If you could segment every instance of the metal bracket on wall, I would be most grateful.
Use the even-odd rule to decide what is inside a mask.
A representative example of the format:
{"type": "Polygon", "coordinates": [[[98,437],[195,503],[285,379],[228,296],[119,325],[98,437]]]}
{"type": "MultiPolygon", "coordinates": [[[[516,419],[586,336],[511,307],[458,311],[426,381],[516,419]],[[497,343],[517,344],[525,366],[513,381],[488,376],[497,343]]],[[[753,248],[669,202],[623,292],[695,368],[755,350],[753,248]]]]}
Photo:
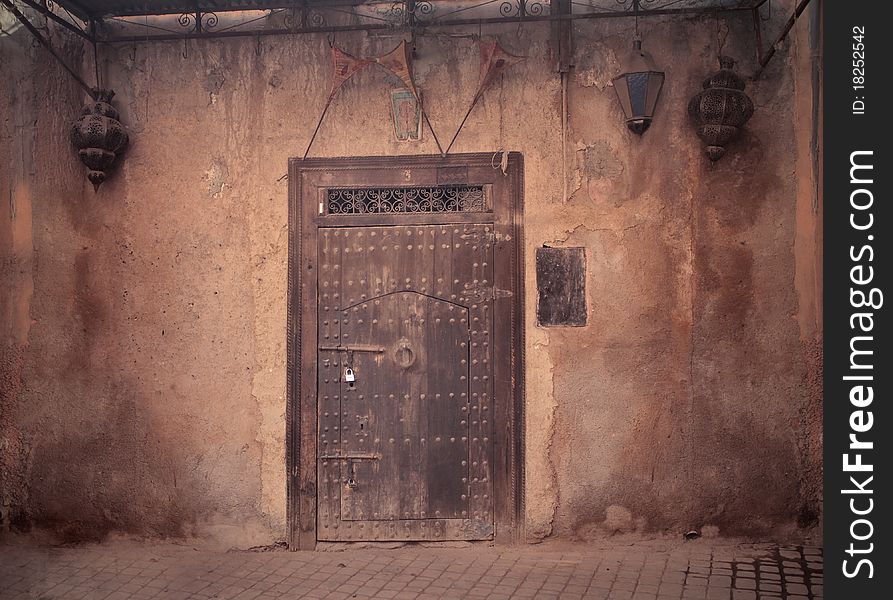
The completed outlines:
{"type": "Polygon", "coordinates": [[[800,0],[780,33],[772,44],[764,54],[762,50],[761,19],[759,12],[759,8],[763,3],[754,8],[754,19],[757,42],[757,55],[759,65],[753,77],[754,80],[758,79],[768,64],[775,54],[779,46],[785,39],[802,13],[803,13],[810,1],[811,0],[800,0]]]}
{"type": "Polygon", "coordinates": [[[95,43],[95,37],[93,36],[76,24],[73,15],[71,21],[62,18],[44,5],[33,0],[20,0],[29,7],[59,25],[92,43],[95,43]]]}
{"type": "MultiPolygon", "coordinates": [[[[557,49],[557,68],[560,73],[567,73],[573,65],[573,27],[571,21],[565,18],[554,22],[553,27],[553,35],[555,39],[555,46],[557,49]]],[[[551,13],[564,17],[572,15],[573,13],[571,0],[550,0],[551,6],[551,13]]]]}
{"type": "MultiPolygon", "coordinates": [[[[85,91],[90,97],[96,100],[98,96],[97,91],[94,87],[89,85],[75,70],[66,63],[50,43],[30,20],[13,4],[11,0],[0,0],[0,2],[31,34],[56,60],[85,91]]],[[[85,38],[92,41],[92,37],[85,38]]]]}

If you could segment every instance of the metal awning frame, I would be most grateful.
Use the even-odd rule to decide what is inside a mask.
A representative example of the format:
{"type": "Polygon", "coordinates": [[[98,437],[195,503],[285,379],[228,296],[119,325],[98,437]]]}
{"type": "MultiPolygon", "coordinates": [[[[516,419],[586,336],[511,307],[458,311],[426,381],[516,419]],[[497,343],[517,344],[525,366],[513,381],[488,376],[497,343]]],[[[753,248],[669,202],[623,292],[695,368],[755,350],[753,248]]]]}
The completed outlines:
{"type": "MultiPolygon", "coordinates": [[[[761,7],[769,0],[745,0],[735,5],[690,7],[672,7],[673,1],[664,7],[648,8],[649,0],[616,0],[623,10],[596,10],[591,12],[555,11],[558,0],[547,0],[554,8],[549,14],[543,14],[542,4],[533,0],[483,0],[479,6],[500,2],[500,16],[477,18],[422,18],[423,6],[431,4],[423,0],[394,0],[392,9],[399,19],[345,24],[327,24],[314,18],[312,11],[329,9],[343,11],[362,4],[363,0],[300,0],[262,2],[262,9],[256,5],[233,3],[224,8],[214,7],[219,12],[254,10],[270,11],[267,15],[219,30],[205,26],[212,17],[216,25],[216,12],[197,10],[188,13],[170,12],[152,13],[156,15],[181,14],[181,24],[187,23],[192,26],[188,31],[155,33],[161,28],[149,26],[139,35],[123,35],[109,32],[105,24],[107,16],[93,16],[79,0],[4,0],[3,5],[22,3],[58,25],[95,45],[221,38],[249,37],[357,31],[390,31],[416,34],[428,29],[463,26],[549,22],[565,22],[583,20],[619,18],[641,18],[678,15],[697,16],[751,13],[754,31],[758,68],[754,77],[759,76],[810,1],[800,0],[781,33],[767,50],[763,51],[761,7]],[[242,28],[247,25],[283,11],[300,12],[294,26],[263,29],[242,28]]],[[[129,21],[129,25],[140,26],[137,22],[129,21]]],[[[575,6],[585,6],[572,1],[575,6]]]]}
{"type": "MultiPolygon", "coordinates": [[[[146,12],[131,11],[127,14],[104,15],[91,13],[79,0],[57,0],[48,4],[46,0],[13,0],[28,6],[48,19],[93,43],[131,43],[190,39],[328,33],[347,31],[415,30],[474,25],[509,24],[683,15],[692,16],[752,12],[755,24],[760,23],[759,10],[769,0],[743,0],[735,5],[694,7],[690,6],[671,7],[675,2],[668,2],[666,7],[647,7],[651,0],[617,0],[618,10],[594,10],[583,12],[587,5],[571,1],[576,8],[574,12],[545,14],[542,6],[551,0],[482,0],[478,7],[493,3],[499,7],[500,16],[471,18],[421,17],[425,7],[432,4],[423,0],[394,0],[391,12],[402,16],[397,21],[384,19],[348,24],[330,24],[315,22],[311,12],[330,10],[342,12],[363,4],[362,0],[271,1],[262,3],[262,8],[255,5],[234,3],[224,8],[209,10],[146,12]],[[205,25],[210,17],[216,21],[216,13],[269,10],[268,16],[282,11],[297,11],[301,16],[293,26],[263,29],[256,29],[233,26],[219,31],[205,25]],[[180,32],[167,32],[151,26],[137,36],[110,32],[104,23],[124,17],[174,15],[181,15],[191,26],[191,30],[180,32]]],[[[139,22],[129,21],[129,25],[142,26],[139,22]]],[[[454,15],[462,11],[450,11],[447,15],[454,15]]],[[[249,20],[242,25],[248,25],[257,20],[249,20]]]]}

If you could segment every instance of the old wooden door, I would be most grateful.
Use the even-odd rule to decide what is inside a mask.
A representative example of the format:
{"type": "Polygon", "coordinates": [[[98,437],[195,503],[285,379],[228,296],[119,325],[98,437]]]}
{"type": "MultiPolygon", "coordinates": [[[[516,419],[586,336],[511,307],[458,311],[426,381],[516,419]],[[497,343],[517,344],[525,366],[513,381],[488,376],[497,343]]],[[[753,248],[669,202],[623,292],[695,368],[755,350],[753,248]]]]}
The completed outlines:
{"type": "Polygon", "coordinates": [[[492,225],[458,224],[379,227],[346,227],[321,230],[319,242],[319,476],[319,539],[484,539],[492,536],[493,526],[491,465],[493,441],[489,402],[492,392],[491,346],[489,341],[492,298],[481,291],[492,285],[493,241],[492,225]]]}
{"type": "MultiPolygon", "coordinates": [[[[518,424],[512,352],[518,328],[510,323],[515,292],[510,265],[500,263],[511,256],[512,234],[502,232],[497,200],[509,190],[493,189],[493,169],[486,169],[487,182],[429,184],[422,169],[410,171],[419,179],[406,185],[406,171],[397,186],[378,175],[374,186],[352,174],[321,178],[308,195],[316,201],[313,258],[302,278],[310,307],[302,306],[303,316],[315,316],[315,336],[307,336],[309,322],[302,327],[302,358],[313,358],[314,402],[302,402],[301,451],[297,472],[311,467],[306,451],[315,446],[315,538],[324,541],[379,540],[474,540],[494,538],[501,520],[503,530],[518,518],[515,511],[505,519],[506,502],[517,503],[518,424]],[[310,444],[307,408],[314,407],[314,441],[310,444]]],[[[304,492],[297,510],[311,510],[304,492]]],[[[300,371],[306,377],[312,370],[304,363],[300,371]]],[[[300,386],[307,395],[311,393],[306,381],[300,386]]],[[[437,180],[436,167],[428,177],[437,180]]]]}

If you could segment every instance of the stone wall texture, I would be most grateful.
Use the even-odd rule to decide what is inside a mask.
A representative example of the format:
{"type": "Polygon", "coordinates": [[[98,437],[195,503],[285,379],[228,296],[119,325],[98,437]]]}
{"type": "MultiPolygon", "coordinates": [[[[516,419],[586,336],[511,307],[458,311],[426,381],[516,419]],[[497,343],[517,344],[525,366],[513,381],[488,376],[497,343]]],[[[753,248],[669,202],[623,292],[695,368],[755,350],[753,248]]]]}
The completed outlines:
{"type": "MultiPolygon", "coordinates": [[[[686,103],[715,69],[720,42],[746,76],[755,70],[755,50],[750,13],[734,16],[642,19],[639,29],[667,78],[653,124],[641,139],[627,131],[611,84],[633,31],[626,18],[575,22],[575,65],[567,78],[568,131],[564,167],[561,144],[562,85],[547,23],[428,32],[418,37],[415,77],[441,141],[455,131],[476,89],[479,68],[478,33],[528,59],[509,69],[484,96],[454,146],[453,152],[520,151],[525,160],[526,348],[526,518],[528,538],[678,533],[694,528],[729,536],[796,537],[821,523],[821,221],[809,142],[813,124],[808,19],[802,19],[761,78],[747,84],[757,110],[741,137],[718,163],[709,163],[686,115],[686,103]],[[534,249],[544,244],[586,248],[588,321],[585,327],[540,329],[535,322],[534,249]]],[[[68,126],[85,98],[55,62],[20,29],[0,38],[0,380],[0,498],[6,527],[50,531],[64,539],[99,539],[113,531],[148,536],[196,536],[246,548],[286,538],[285,455],[287,160],[302,155],[327,96],[331,67],[325,35],[206,40],[102,47],[102,69],[133,142],[119,168],[95,194],[67,140],[68,126]]],[[[344,85],[321,128],[311,156],[430,154],[437,152],[428,130],[420,143],[395,142],[387,104],[397,80],[369,68],[344,85]]],[[[337,45],[358,56],[380,55],[394,47],[401,35],[338,33],[337,45]]],[[[70,61],[92,74],[91,52],[54,30],[70,61]]],[[[775,3],[765,40],[778,31],[792,3],[775,3]]]]}

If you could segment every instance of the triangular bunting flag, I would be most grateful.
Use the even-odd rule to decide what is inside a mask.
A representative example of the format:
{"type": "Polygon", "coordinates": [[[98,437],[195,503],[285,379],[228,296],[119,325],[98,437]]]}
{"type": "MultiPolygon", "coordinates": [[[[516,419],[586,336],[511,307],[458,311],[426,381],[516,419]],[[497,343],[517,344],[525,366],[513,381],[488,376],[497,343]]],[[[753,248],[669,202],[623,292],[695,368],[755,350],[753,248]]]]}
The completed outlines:
{"type": "Polygon", "coordinates": [[[399,78],[417,99],[418,94],[412,78],[410,62],[410,50],[404,39],[394,50],[387,54],[376,58],[375,57],[374,61],[399,78]]]}
{"type": "Polygon", "coordinates": [[[341,50],[333,45],[332,48],[333,66],[334,68],[332,86],[329,98],[331,99],[344,82],[351,78],[354,74],[371,64],[371,60],[359,59],[341,50]]]}
{"type": "Polygon", "coordinates": [[[342,85],[356,73],[371,64],[371,61],[357,58],[332,45],[331,47],[333,64],[332,85],[330,92],[325,105],[304,154],[305,159],[308,155],[310,150],[326,114],[335,96],[342,85]]]}
{"type": "Polygon", "coordinates": [[[479,41],[481,55],[480,76],[480,84],[470,106],[446,150],[445,154],[449,152],[456,140],[469,116],[484,92],[505,69],[524,60],[527,57],[515,56],[505,51],[497,40],[490,42],[479,41]]]}
{"type": "Polygon", "coordinates": [[[498,41],[486,42],[480,41],[481,59],[480,83],[477,95],[482,94],[485,89],[490,86],[497,77],[502,74],[505,69],[524,60],[526,57],[516,56],[505,51],[500,45],[498,41]]]}

